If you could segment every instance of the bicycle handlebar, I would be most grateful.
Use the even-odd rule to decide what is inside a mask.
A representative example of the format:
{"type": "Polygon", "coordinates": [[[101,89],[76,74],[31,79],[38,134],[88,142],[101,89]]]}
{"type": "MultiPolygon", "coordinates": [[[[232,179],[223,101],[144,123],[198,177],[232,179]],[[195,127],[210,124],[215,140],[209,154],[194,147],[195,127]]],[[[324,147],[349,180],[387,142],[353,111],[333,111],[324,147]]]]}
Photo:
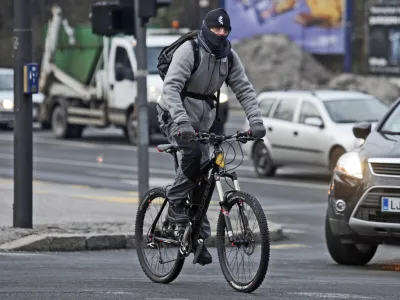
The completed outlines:
{"type": "MultiPolygon", "coordinates": [[[[204,141],[221,142],[234,139],[243,142],[255,140],[263,140],[258,138],[252,137],[251,130],[249,130],[245,132],[238,132],[234,134],[230,135],[217,135],[213,133],[201,132],[196,132],[196,138],[189,140],[190,141],[204,141]]],[[[181,136],[181,133],[179,131],[178,136],[181,136]]]]}

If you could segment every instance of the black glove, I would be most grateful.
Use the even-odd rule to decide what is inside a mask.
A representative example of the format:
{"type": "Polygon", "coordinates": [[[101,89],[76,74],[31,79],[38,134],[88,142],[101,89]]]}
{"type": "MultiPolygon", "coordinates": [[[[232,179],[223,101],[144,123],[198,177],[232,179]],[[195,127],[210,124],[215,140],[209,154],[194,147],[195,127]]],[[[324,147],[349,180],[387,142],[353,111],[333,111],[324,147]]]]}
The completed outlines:
{"type": "Polygon", "coordinates": [[[178,130],[181,138],[187,140],[189,140],[195,138],[196,135],[194,130],[190,123],[188,122],[183,122],[178,124],[178,130]]]}
{"type": "Polygon", "coordinates": [[[256,138],[263,138],[266,134],[266,129],[263,124],[264,123],[258,122],[257,123],[253,123],[250,127],[251,133],[252,136],[256,138]]]}

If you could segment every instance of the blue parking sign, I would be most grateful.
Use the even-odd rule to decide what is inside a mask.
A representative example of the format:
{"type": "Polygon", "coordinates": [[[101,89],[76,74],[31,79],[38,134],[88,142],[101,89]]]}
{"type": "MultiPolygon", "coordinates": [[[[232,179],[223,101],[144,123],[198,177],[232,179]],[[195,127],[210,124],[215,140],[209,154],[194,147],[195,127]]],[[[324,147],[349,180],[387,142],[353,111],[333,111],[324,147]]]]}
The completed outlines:
{"type": "Polygon", "coordinates": [[[39,91],[39,64],[37,63],[26,63],[28,64],[24,64],[24,93],[27,94],[31,94],[38,93],[39,91]]]}

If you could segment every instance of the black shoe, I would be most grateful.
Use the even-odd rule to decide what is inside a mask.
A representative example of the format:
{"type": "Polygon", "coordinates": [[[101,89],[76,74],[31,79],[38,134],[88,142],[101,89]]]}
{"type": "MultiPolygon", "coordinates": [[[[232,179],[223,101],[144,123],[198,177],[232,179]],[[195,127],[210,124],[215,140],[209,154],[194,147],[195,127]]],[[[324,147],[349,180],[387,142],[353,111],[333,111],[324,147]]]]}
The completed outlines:
{"type": "Polygon", "coordinates": [[[175,206],[170,205],[168,211],[168,213],[167,218],[169,222],[174,223],[189,223],[189,217],[185,211],[183,205],[179,205],[175,206]]]}
{"type": "Polygon", "coordinates": [[[203,245],[197,260],[197,263],[204,266],[205,265],[212,263],[212,256],[208,251],[204,242],[203,245]]]}

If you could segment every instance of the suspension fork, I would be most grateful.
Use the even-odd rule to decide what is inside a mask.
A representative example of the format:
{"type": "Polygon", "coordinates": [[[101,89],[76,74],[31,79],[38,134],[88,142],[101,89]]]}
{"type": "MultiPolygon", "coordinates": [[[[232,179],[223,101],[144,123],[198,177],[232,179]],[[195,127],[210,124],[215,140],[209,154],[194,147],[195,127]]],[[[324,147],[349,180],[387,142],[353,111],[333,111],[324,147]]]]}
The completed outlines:
{"type": "MultiPolygon", "coordinates": [[[[222,187],[221,180],[220,182],[221,175],[215,175],[216,186],[220,200],[221,212],[223,214],[224,218],[229,239],[232,244],[234,241],[233,232],[228,209],[226,205],[226,199],[225,194],[222,187]]],[[[244,230],[248,229],[248,220],[245,214],[244,209],[243,203],[241,201],[238,203],[239,209],[240,217],[242,221],[242,225],[244,230]]],[[[240,191],[240,188],[236,172],[232,172],[231,174],[225,173],[222,174],[222,177],[229,177],[233,181],[234,185],[235,191],[240,191]]]]}
{"type": "MultiPolygon", "coordinates": [[[[242,221],[243,229],[249,229],[248,219],[245,213],[245,209],[243,205],[243,201],[239,201],[239,210],[241,217],[242,221]]],[[[240,191],[240,188],[237,175],[234,171],[231,175],[232,175],[232,179],[234,183],[235,189],[235,190],[240,191]]]]}
{"type": "Polygon", "coordinates": [[[229,215],[229,211],[226,204],[225,194],[222,187],[221,180],[221,176],[224,177],[229,177],[234,182],[235,190],[239,191],[240,189],[236,173],[234,172],[230,174],[227,173],[219,174],[214,175],[216,184],[217,190],[219,197],[221,209],[221,213],[223,214],[227,232],[230,243],[234,244],[234,238],[233,234],[232,227],[229,215]]]}

